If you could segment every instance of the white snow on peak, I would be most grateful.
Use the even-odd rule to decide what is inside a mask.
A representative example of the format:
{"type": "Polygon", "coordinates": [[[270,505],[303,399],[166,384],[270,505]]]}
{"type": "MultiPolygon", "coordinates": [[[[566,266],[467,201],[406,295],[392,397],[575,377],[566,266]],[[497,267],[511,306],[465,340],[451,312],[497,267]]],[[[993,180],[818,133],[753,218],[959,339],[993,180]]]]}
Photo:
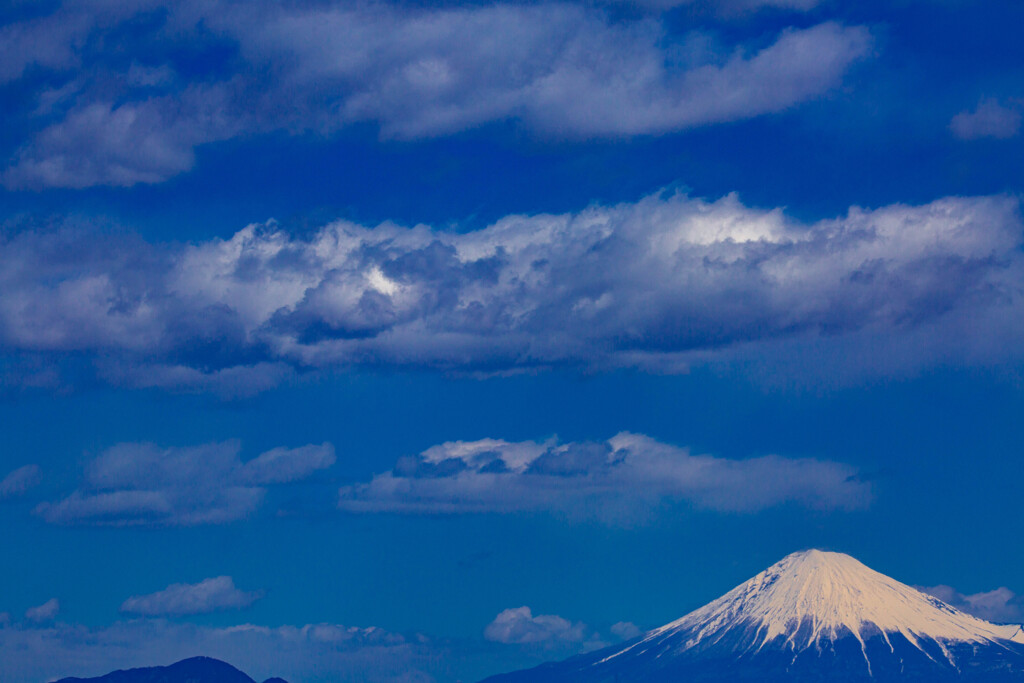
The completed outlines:
{"type": "Polygon", "coordinates": [[[949,642],[993,642],[1011,640],[1024,643],[1024,633],[1019,626],[996,625],[959,611],[943,602],[873,570],[850,556],[840,553],[810,550],[792,554],[716,600],[676,621],[648,633],[642,642],[667,636],[674,632],[687,633],[685,647],[691,647],[710,637],[718,638],[724,630],[741,625],[753,626],[758,630],[754,649],[759,649],[781,635],[794,650],[801,650],[851,634],[862,642],[876,634],[888,639],[888,634],[899,633],[919,648],[921,639],[933,639],[940,647],[949,642]]]}

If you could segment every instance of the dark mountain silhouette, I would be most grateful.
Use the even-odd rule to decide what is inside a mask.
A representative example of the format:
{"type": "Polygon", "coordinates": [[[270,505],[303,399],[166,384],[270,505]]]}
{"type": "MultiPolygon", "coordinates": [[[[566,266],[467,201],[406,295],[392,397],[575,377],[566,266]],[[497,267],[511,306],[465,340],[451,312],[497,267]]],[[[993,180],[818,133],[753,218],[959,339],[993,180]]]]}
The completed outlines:
{"type": "MultiPolygon", "coordinates": [[[[256,683],[253,679],[229,664],[219,660],[207,657],[193,657],[168,666],[158,666],[115,671],[106,675],[94,678],[64,678],[56,683],[256,683]]],[[[279,678],[268,679],[265,683],[287,683],[279,678]]]]}

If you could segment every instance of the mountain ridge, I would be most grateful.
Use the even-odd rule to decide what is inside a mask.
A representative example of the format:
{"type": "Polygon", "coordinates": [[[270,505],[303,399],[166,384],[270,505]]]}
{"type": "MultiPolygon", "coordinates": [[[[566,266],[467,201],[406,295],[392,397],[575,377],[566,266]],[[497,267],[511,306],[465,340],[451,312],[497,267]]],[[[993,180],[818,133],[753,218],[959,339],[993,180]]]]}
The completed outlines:
{"type": "MultiPolygon", "coordinates": [[[[143,667],[117,670],[101,676],[89,678],[70,677],[59,679],[54,683],[256,683],[256,681],[230,664],[210,657],[199,656],[185,659],[166,666],[143,667]]],[[[271,678],[263,683],[287,683],[279,678],[271,678]]]]}
{"type": "Polygon", "coordinates": [[[801,681],[983,681],[987,683],[1024,682],[1024,630],[1018,625],[997,625],[981,620],[863,565],[848,555],[817,550],[795,552],[708,604],[624,644],[524,671],[485,678],[486,683],[578,683],[688,681],[761,681],[765,683],[801,681]]]}

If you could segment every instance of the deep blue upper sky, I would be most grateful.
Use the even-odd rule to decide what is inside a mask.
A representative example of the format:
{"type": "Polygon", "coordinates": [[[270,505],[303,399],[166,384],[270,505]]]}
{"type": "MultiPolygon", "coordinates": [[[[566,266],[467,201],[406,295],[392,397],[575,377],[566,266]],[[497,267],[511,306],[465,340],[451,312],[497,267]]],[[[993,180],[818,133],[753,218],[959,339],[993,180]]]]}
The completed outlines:
{"type": "Polygon", "coordinates": [[[906,583],[931,587],[984,619],[1024,620],[1024,524],[1019,509],[1024,320],[1024,135],[1024,7],[1019,2],[751,0],[544,3],[131,2],[71,0],[0,7],[0,411],[0,679],[35,682],[205,654],[225,658],[253,674],[305,681],[467,680],[592,648],[679,617],[796,549],[813,546],[841,550],[906,583]]]}

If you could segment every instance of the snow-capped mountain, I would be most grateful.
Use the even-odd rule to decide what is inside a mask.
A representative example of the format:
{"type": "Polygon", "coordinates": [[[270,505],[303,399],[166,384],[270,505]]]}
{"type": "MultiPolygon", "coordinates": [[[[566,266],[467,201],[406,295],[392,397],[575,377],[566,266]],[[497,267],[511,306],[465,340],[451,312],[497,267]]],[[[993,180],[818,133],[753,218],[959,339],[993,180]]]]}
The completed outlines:
{"type": "Polygon", "coordinates": [[[556,663],[487,679],[487,683],[566,683],[746,681],[765,683],[788,681],[984,681],[988,683],[1024,682],[1024,629],[1019,625],[996,625],[964,613],[935,598],[874,571],[848,555],[814,550],[794,553],[704,607],[622,645],[556,663]]]}

